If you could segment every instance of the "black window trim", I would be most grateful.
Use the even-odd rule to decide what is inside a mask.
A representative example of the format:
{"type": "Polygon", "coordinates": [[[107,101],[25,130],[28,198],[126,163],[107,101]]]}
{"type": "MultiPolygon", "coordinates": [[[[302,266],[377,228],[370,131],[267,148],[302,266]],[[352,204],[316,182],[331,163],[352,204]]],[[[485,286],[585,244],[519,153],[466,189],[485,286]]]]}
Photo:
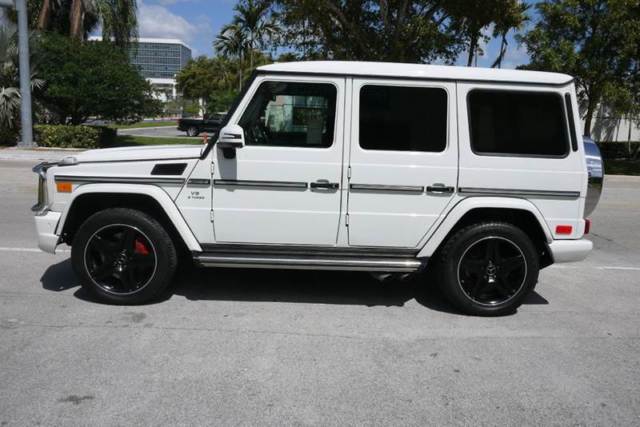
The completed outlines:
{"type": "MultiPolygon", "coordinates": [[[[340,90],[335,82],[330,80],[318,81],[309,81],[289,80],[271,79],[269,76],[259,81],[257,86],[253,92],[248,92],[255,83],[256,78],[252,80],[250,85],[242,99],[243,99],[250,94],[250,99],[239,114],[238,123],[245,113],[247,108],[262,84],[269,82],[282,83],[311,84],[330,84],[336,89],[336,95],[334,113],[334,125],[333,138],[330,145],[325,147],[288,146],[282,145],[275,146],[263,145],[253,145],[247,144],[246,147],[259,147],[275,149],[295,149],[299,148],[307,150],[327,150],[333,148],[336,142],[336,135],[338,128],[338,120],[339,116],[338,111],[340,90]]],[[[230,112],[227,121],[230,121],[231,117],[234,113],[230,112]]]]}
{"type": "Polygon", "coordinates": [[[567,158],[571,152],[570,139],[568,132],[566,117],[567,117],[566,108],[563,95],[555,91],[537,91],[516,89],[502,88],[479,87],[468,90],[466,97],[466,108],[469,136],[469,146],[471,150],[476,156],[489,157],[527,158],[563,159],[567,158]],[[566,150],[563,155],[524,154],[509,153],[480,152],[475,150],[472,141],[472,126],[469,100],[470,95],[475,92],[505,92],[514,93],[537,94],[552,94],[560,99],[560,104],[562,108],[564,117],[564,124],[563,128],[565,136],[566,150]]]}
{"type": "Polygon", "coordinates": [[[572,151],[576,152],[578,150],[578,146],[576,130],[571,94],[567,91],[564,95],[566,114],[568,118],[570,138],[572,151]]]}
{"type": "MultiPolygon", "coordinates": [[[[445,86],[433,84],[428,86],[420,85],[406,85],[405,82],[399,81],[395,83],[389,83],[386,79],[382,82],[374,82],[374,79],[367,79],[367,82],[360,85],[358,92],[358,115],[357,119],[358,125],[358,138],[357,145],[359,149],[366,152],[387,153],[397,153],[401,154],[408,153],[414,153],[422,155],[443,155],[448,152],[450,145],[450,122],[451,118],[450,109],[450,105],[451,95],[445,86]],[[366,86],[400,87],[403,88],[415,88],[438,89],[444,91],[446,98],[446,120],[445,124],[446,134],[445,147],[440,151],[426,151],[404,150],[386,150],[370,149],[364,148],[361,144],[360,126],[361,104],[361,95],[362,89],[366,86]]],[[[352,116],[352,121],[355,121],[353,115],[352,116]]]]}

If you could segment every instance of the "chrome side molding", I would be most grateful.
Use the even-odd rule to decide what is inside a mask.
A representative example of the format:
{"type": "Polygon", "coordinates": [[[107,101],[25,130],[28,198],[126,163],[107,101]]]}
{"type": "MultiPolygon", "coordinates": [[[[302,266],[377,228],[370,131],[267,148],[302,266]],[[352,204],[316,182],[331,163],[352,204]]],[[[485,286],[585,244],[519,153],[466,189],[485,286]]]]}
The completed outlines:
{"type": "Polygon", "coordinates": [[[247,180],[233,180],[217,179],[213,181],[214,186],[223,187],[231,187],[254,188],[278,188],[301,189],[308,189],[308,183],[304,182],[282,181],[269,181],[247,180]]]}
{"type": "Polygon", "coordinates": [[[572,191],[556,191],[536,190],[514,189],[475,188],[469,187],[460,187],[458,190],[459,194],[464,195],[478,195],[493,196],[526,197],[554,198],[571,199],[576,199],[580,197],[580,192],[572,191]]]}
{"type": "Polygon", "coordinates": [[[420,194],[424,192],[424,186],[395,185],[387,185],[365,184],[350,184],[349,189],[355,191],[382,192],[394,192],[411,193],[420,194]]]}

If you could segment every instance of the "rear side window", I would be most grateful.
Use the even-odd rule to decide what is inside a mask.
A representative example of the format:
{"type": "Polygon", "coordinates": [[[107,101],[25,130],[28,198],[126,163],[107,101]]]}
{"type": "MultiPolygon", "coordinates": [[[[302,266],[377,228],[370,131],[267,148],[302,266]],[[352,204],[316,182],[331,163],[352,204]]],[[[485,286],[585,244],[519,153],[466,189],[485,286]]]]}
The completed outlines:
{"type": "Polygon", "coordinates": [[[359,125],[360,145],[363,149],[374,150],[432,152],[440,152],[445,149],[447,137],[447,94],[445,90],[437,88],[406,87],[367,85],[360,90],[360,112],[359,125]]]}
{"type": "Polygon", "coordinates": [[[478,154],[497,155],[564,157],[568,152],[569,145],[562,97],[553,93],[523,92],[490,90],[473,90],[468,97],[471,143],[473,151],[478,154]]]}

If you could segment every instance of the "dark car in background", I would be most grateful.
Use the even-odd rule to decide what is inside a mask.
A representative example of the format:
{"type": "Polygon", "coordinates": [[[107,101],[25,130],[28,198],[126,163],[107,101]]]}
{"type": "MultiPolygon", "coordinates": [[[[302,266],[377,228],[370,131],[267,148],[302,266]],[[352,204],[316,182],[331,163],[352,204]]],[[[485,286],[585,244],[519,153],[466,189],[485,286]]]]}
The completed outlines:
{"type": "Polygon", "coordinates": [[[199,135],[200,133],[205,132],[217,133],[225,115],[222,113],[218,113],[207,116],[205,116],[201,119],[197,118],[182,118],[178,120],[178,130],[186,132],[188,136],[194,137],[199,135]]]}

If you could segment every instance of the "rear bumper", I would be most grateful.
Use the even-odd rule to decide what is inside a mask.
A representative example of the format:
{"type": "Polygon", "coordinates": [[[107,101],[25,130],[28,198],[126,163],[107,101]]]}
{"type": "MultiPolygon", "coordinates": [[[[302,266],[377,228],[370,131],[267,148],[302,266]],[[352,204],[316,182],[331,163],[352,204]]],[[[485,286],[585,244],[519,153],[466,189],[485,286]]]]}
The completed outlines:
{"type": "Polygon", "coordinates": [[[57,245],[59,241],[59,236],[55,234],[55,231],[61,215],[61,213],[49,211],[40,215],[34,216],[38,238],[38,245],[41,250],[45,252],[54,254],[57,245]]]}
{"type": "Polygon", "coordinates": [[[579,239],[577,240],[554,240],[549,246],[554,263],[574,262],[584,260],[591,251],[593,247],[593,243],[591,241],[584,239],[579,239]]]}

